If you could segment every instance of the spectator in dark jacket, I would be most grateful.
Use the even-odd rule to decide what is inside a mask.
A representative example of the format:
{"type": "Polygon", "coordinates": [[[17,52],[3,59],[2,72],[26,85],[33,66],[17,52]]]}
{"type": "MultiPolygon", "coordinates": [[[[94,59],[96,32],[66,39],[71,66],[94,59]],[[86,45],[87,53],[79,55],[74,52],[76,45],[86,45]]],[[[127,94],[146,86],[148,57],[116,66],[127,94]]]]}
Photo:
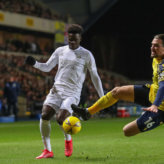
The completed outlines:
{"type": "Polygon", "coordinates": [[[8,115],[14,114],[15,115],[15,119],[17,120],[17,116],[18,110],[17,105],[17,101],[20,90],[20,85],[16,80],[15,82],[15,78],[12,76],[10,77],[8,82],[6,82],[4,89],[4,98],[6,99],[8,107],[8,112],[7,110],[8,115]]]}

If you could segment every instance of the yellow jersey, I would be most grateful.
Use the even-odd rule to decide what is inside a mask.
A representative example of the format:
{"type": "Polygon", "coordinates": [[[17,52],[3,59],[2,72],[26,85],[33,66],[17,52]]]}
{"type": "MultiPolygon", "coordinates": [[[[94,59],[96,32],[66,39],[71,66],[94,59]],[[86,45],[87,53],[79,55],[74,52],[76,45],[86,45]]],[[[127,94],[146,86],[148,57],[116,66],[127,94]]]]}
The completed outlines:
{"type": "MultiPolygon", "coordinates": [[[[164,81],[164,62],[163,60],[159,60],[155,58],[153,58],[152,66],[153,70],[153,79],[152,77],[153,82],[150,87],[149,97],[149,101],[152,103],[153,103],[156,97],[157,92],[159,88],[159,82],[164,81]]],[[[159,109],[164,111],[164,99],[158,108],[159,109]]]]}

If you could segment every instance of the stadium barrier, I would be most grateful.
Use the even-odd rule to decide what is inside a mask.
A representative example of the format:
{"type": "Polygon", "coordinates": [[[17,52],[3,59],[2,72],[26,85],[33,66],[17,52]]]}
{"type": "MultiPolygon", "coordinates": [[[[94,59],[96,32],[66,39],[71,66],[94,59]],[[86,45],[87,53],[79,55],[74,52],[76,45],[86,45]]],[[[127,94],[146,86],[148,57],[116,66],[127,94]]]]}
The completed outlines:
{"type": "Polygon", "coordinates": [[[117,117],[124,117],[137,116],[141,115],[143,111],[142,108],[142,106],[138,105],[131,105],[129,106],[118,106],[117,109],[117,117]]]}
{"type": "Polygon", "coordinates": [[[128,111],[126,107],[118,107],[117,110],[117,117],[130,117],[129,111],[128,111]]]}
{"type": "Polygon", "coordinates": [[[14,122],[15,121],[15,117],[13,116],[6,116],[8,117],[4,116],[1,116],[0,119],[0,123],[7,123],[14,122]]]}

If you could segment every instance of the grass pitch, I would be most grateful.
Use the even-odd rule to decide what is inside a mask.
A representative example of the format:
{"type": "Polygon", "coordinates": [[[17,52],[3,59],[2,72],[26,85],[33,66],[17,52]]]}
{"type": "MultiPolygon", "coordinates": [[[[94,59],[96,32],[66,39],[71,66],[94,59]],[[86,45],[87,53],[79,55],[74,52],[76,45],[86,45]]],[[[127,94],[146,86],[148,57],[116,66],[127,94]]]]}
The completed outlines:
{"type": "Polygon", "coordinates": [[[52,128],[51,137],[52,150],[53,150],[55,157],[52,159],[43,159],[37,160],[34,158],[40,154],[43,147],[39,130],[39,121],[20,122],[12,123],[0,123],[0,164],[67,164],[132,164],[164,164],[164,126],[161,126],[151,131],[128,138],[123,135],[122,129],[125,124],[135,119],[133,118],[115,118],[113,119],[93,119],[86,122],[82,122],[82,128],[81,132],[73,136],[74,147],[74,151],[72,156],[68,158],[64,156],[64,139],[63,134],[60,129],[56,122],[51,123],[52,128]]]}

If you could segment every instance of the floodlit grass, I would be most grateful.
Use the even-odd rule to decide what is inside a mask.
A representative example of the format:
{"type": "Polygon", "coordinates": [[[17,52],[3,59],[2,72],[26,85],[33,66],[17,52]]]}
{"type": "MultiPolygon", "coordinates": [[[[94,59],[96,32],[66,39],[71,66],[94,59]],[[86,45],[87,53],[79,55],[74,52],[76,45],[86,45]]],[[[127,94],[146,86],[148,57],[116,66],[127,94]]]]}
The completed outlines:
{"type": "Polygon", "coordinates": [[[81,132],[73,136],[74,148],[74,152],[72,156],[68,158],[64,156],[64,139],[63,134],[57,124],[57,123],[52,122],[51,142],[52,146],[55,156],[55,158],[51,159],[43,159],[37,160],[34,158],[40,154],[43,147],[39,130],[39,121],[22,122],[10,123],[0,123],[0,164],[67,164],[74,164],[72,163],[81,164],[164,164],[164,126],[160,126],[154,130],[129,138],[124,136],[122,132],[122,127],[127,123],[133,120],[135,118],[122,118],[124,119],[117,118],[112,119],[93,119],[86,122],[82,122],[82,128],[81,132]]]}

